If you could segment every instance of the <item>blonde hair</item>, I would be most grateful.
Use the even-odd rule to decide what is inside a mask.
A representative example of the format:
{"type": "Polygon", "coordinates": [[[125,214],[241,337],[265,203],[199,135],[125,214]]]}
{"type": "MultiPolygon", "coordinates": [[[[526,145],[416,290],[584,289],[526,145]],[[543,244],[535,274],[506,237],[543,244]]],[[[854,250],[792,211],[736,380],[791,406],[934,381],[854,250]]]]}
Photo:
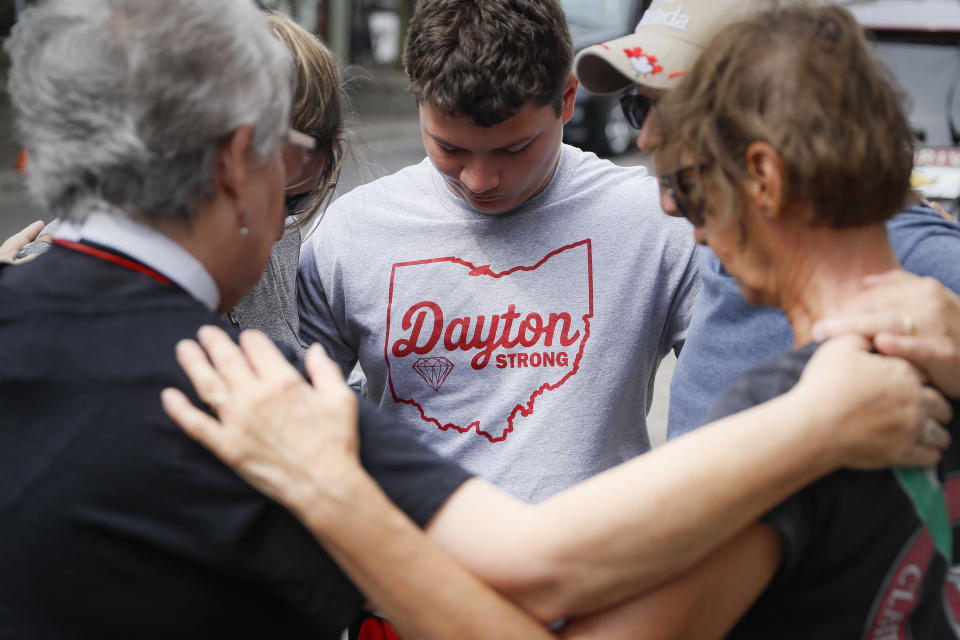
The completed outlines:
{"type": "MultiPolygon", "coordinates": [[[[738,218],[743,210],[743,184],[750,179],[744,167],[746,149],[755,141],[766,142],[778,152],[784,167],[787,204],[812,205],[809,224],[843,228],[882,222],[895,214],[911,197],[910,181],[915,136],[902,109],[902,94],[887,68],[873,58],[861,29],[846,8],[802,3],[771,9],[721,30],[707,45],[691,71],[659,103],[662,144],[657,152],[657,166],[671,171],[683,151],[689,151],[724,203],[715,213],[738,218]]],[[[703,198],[701,186],[693,196],[703,198]]]]}
{"type": "Polygon", "coordinates": [[[320,151],[326,155],[327,161],[323,176],[311,198],[305,214],[298,221],[299,226],[306,227],[318,215],[322,213],[324,202],[332,195],[343,163],[346,147],[344,132],[344,99],[342,93],[342,73],[332,54],[320,39],[287,16],[278,12],[268,12],[267,19],[274,33],[289,49],[293,59],[292,98],[290,114],[292,127],[317,139],[320,151]]]}

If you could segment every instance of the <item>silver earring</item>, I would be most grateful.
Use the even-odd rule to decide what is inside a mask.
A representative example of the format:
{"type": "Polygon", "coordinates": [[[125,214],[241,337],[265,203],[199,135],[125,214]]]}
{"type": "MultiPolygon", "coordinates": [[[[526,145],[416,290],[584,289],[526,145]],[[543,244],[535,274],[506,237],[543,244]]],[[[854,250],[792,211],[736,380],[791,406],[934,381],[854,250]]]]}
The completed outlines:
{"type": "Polygon", "coordinates": [[[247,224],[248,217],[248,213],[245,209],[243,212],[243,217],[240,228],[240,234],[244,236],[248,235],[249,231],[247,224]]]}

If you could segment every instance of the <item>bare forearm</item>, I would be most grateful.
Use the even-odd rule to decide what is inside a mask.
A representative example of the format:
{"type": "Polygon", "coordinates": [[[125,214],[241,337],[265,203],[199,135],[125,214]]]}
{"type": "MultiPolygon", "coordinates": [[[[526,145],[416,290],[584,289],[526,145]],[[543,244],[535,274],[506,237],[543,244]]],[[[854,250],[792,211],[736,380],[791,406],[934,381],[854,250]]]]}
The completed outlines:
{"type": "Polygon", "coordinates": [[[840,461],[830,455],[822,439],[803,436],[810,433],[809,413],[790,405],[793,399],[787,396],[704,428],[697,438],[683,438],[557,496],[541,506],[545,530],[555,532],[546,548],[555,560],[547,565],[564,569],[554,582],[564,594],[560,601],[569,599],[569,613],[578,613],[625,599],[679,574],[781,501],[815,479],[836,468],[840,461]],[[565,514],[588,512],[591,516],[560,526],[565,514]]]}
{"type": "MultiPolygon", "coordinates": [[[[521,509],[511,506],[509,543],[460,554],[454,544],[446,547],[472,570],[543,619],[591,613],[637,595],[681,573],[792,493],[840,464],[814,430],[815,415],[795,405],[793,397],[785,396],[710,426],[606,472],[557,495],[538,506],[521,509]]],[[[442,540],[452,535],[441,520],[430,527],[430,533],[442,540]]],[[[447,509],[465,507],[453,500],[447,509]]],[[[496,518],[487,517],[484,522],[496,523],[496,518]]],[[[453,517],[465,519],[465,512],[453,517]]]]}
{"type": "Polygon", "coordinates": [[[776,571],[781,559],[781,543],[779,535],[772,527],[756,524],[737,535],[681,576],[649,593],[595,615],[573,621],[564,628],[563,637],[572,640],[606,640],[642,638],[646,640],[706,640],[724,638],[765,588],[776,571]]]}
{"type": "Polygon", "coordinates": [[[454,494],[436,516],[428,531],[456,555],[464,537],[502,543],[486,544],[456,558],[542,619],[591,613],[638,595],[685,570],[777,503],[815,479],[845,464],[857,468],[882,468],[897,464],[928,467],[939,460],[939,451],[949,440],[945,431],[935,428],[934,440],[919,437],[930,421],[947,421],[951,410],[942,397],[922,385],[919,374],[905,362],[868,353],[869,342],[853,336],[832,340],[819,348],[806,366],[797,386],[782,396],[708,426],[578,485],[535,507],[520,506],[473,481],[454,494]]]}
{"type": "MultiPolygon", "coordinates": [[[[596,611],[638,594],[682,572],[766,510],[807,483],[842,464],[871,468],[901,464],[925,467],[936,463],[948,437],[927,439],[929,423],[949,420],[950,407],[941,397],[921,384],[920,376],[906,362],[870,354],[866,339],[847,337],[829,341],[814,353],[797,386],[786,395],[706,428],[571,489],[534,508],[520,503],[480,480],[470,480],[450,496],[429,525],[430,536],[473,573],[543,620],[596,611]]],[[[194,342],[182,342],[177,357],[205,402],[218,407],[218,420],[199,410],[177,389],[164,390],[164,407],[172,418],[260,489],[295,510],[357,583],[411,637],[543,636],[544,630],[441,553],[388,500],[357,465],[356,398],[343,385],[336,366],[317,349],[308,350],[306,364],[315,385],[311,390],[264,335],[249,331],[241,335],[242,354],[223,331],[207,327],[197,334],[211,358],[194,342]],[[220,376],[211,364],[231,370],[230,376],[220,376]],[[259,363],[254,371],[246,360],[259,363]]]]}
{"type": "Polygon", "coordinates": [[[488,586],[484,584],[446,555],[391,503],[369,476],[359,470],[336,477],[336,487],[320,492],[306,503],[306,510],[298,514],[343,570],[377,608],[385,613],[403,638],[548,638],[552,636],[545,628],[488,586]]]}

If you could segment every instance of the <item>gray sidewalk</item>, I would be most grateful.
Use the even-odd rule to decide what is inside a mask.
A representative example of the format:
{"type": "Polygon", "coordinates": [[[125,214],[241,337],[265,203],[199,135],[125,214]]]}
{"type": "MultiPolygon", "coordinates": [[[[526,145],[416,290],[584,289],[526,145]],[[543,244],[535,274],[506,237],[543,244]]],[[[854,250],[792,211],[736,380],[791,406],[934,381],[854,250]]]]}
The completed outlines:
{"type": "Polygon", "coordinates": [[[347,102],[347,126],[349,130],[362,132],[364,138],[371,140],[393,137],[409,129],[409,124],[417,122],[417,111],[415,102],[408,90],[408,80],[401,70],[370,69],[353,66],[348,68],[344,74],[344,90],[347,102]]]}
{"type": "Polygon", "coordinates": [[[351,67],[345,73],[345,90],[347,105],[346,131],[350,147],[335,195],[341,195],[355,187],[420,161],[424,156],[415,101],[409,93],[406,76],[399,70],[370,69],[351,67]]]}

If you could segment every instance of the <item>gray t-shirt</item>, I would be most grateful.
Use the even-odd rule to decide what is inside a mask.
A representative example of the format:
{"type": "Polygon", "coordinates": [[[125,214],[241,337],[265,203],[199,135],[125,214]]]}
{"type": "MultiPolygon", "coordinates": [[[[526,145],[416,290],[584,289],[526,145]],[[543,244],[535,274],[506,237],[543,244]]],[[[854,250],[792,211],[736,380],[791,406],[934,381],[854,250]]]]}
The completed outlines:
{"type": "Polygon", "coordinates": [[[357,189],[336,201],[302,246],[298,280],[301,334],[307,343],[319,341],[347,373],[358,358],[367,378],[369,398],[394,420],[416,431],[430,446],[521,499],[537,501],[649,449],[645,418],[650,405],[655,372],[664,354],[682,344],[698,286],[692,231],[685,221],[667,217],[660,209],[657,182],[642,168],[624,168],[565,145],[556,173],[545,190],[508,214],[480,214],[451,194],[429,160],[357,189]]]}

